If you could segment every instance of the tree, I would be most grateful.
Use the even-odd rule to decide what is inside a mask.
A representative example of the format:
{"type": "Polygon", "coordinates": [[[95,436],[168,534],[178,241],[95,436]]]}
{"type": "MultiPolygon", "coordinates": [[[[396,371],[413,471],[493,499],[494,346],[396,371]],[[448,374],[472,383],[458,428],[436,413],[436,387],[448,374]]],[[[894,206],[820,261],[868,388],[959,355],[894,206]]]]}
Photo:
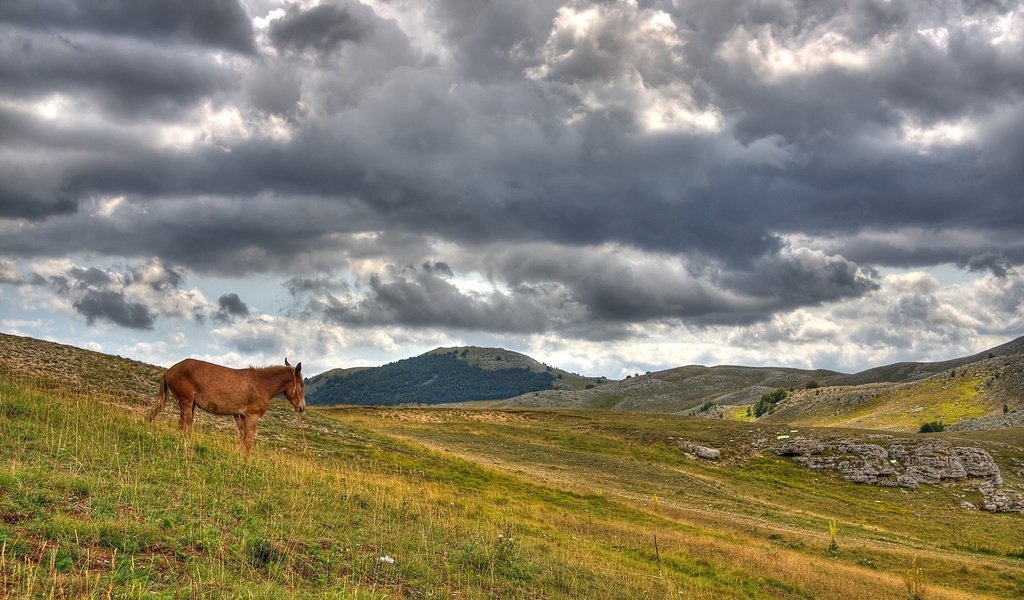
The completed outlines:
{"type": "Polygon", "coordinates": [[[766,414],[773,412],[777,404],[787,397],[788,393],[786,389],[780,387],[773,391],[763,394],[758,402],[755,404],[753,412],[755,417],[760,417],[766,414]]]}

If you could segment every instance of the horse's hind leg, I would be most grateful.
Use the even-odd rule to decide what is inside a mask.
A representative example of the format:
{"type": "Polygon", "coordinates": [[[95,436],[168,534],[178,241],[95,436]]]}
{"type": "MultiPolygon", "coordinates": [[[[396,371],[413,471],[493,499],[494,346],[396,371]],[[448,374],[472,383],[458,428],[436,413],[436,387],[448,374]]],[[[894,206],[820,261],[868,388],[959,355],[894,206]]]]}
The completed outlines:
{"type": "Polygon", "coordinates": [[[197,391],[190,395],[186,394],[182,394],[178,399],[179,407],[179,428],[183,431],[189,432],[192,428],[194,420],[194,409],[198,393],[197,391]]]}

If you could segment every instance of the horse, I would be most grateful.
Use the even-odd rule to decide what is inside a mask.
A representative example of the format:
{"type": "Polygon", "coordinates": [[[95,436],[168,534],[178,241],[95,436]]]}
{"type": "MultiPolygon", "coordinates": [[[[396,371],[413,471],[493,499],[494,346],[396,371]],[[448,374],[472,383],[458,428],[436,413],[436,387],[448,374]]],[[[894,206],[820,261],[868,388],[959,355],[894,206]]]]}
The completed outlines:
{"type": "Polygon", "coordinates": [[[297,414],[305,410],[304,385],[301,373],[301,362],[291,367],[286,357],[284,366],[254,367],[235,369],[195,359],[188,358],[170,367],[161,379],[158,401],[147,411],[146,420],[151,422],[162,410],[169,394],[177,400],[179,409],[179,428],[186,432],[191,431],[196,406],[213,415],[233,415],[240,434],[240,452],[251,457],[257,423],[267,410],[271,399],[282,393],[293,405],[297,414]]]}

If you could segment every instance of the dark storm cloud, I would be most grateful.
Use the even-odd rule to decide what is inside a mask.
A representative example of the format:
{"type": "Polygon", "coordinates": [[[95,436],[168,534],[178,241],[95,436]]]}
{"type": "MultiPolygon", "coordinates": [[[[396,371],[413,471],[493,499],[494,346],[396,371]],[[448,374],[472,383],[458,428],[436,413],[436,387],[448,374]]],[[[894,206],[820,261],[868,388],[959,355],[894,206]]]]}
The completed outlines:
{"type": "Polygon", "coordinates": [[[558,0],[541,0],[525,3],[484,3],[472,0],[440,0],[430,5],[455,55],[456,63],[462,75],[471,80],[500,80],[519,77],[524,69],[535,62],[534,56],[545,40],[545,33],[562,2],[558,0]]]}
{"type": "Polygon", "coordinates": [[[80,298],[73,303],[74,309],[86,318],[88,324],[92,325],[98,320],[106,320],[123,327],[134,329],[152,329],[157,317],[142,303],[128,301],[123,293],[109,290],[97,290],[89,289],[80,298]]]}
{"type": "MultiPolygon", "coordinates": [[[[387,20],[357,2],[330,2],[306,10],[292,4],[266,27],[259,60],[215,55],[210,46],[245,49],[246,35],[215,36],[189,25],[154,36],[177,42],[166,47],[146,41],[147,26],[125,15],[101,26],[93,4],[5,4],[0,45],[0,97],[27,115],[37,102],[56,94],[85,96],[70,105],[83,119],[1,116],[0,215],[34,222],[4,233],[0,252],[16,256],[61,256],[81,252],[162,259],[207,273],[283,272],[294,295],[338,294],[329,314],[345,322],[491,329],[522,332],[673,319],[699,324],[749,322],[781,310],[862,296],[876,289],[873,265],[950,263],[1001,272],[1024,259],[1018,240],[1024,232],[1023,190],[1024,41],[1013,26],[998,40],[997,16],[1013,20],[1013,3],[755,2],[640,6],[625,2],[535,2],[528,6],[454,1],[390,4],[440,24],[426,37],[418,20],[387,20]],[[383,264],[423,264],[430,267],[360,276],[364,290],[317,289],[312,273],[325,270],[337,277],[363,259],[383,264]],[[506,247],[526,253],[534,243],[555,254],[520,272],[512,264],[471,265],[460,253],[506,247]],[[609,245],[673,257],[680,266],[603,264],[599,248],[609,245]],[[460,290],[451,277],[489,268],[504,291],[480,295],[460,290]],[[970,243],[900,243],[900,231],[968,232],[970,243]],[[164,125],[179,127],[188,141],[176,147],[161,143],[164,125]],[[105,199],[123,196],[125,202],[108,212],[94,208],[105,199]],[[204,109],[238,109],[211,120],[204,109]],[[81,27],[70,25],[69,11],[85,14],[81,27]],[[797,237],[821,253],[789,247],[797,237]],[[366,232],[384,232],[379,239],[359,241],[366,232]],[[889,235],[873,247],[870,234],[889,235]],[[453,256],[430,250],[440,242],[453,256]]],[[[234,4],[213,4],[229,23],[234,4]]]]}
{"type": "Polygon", "coordinates": [[[218,300],[219,310],[215,313],[214,318],[222,322],[230,322],[239,317],[247,317],[250,313],[248,305],[239,298],[238,294],[232,293],[221,295],[218,300]]]}
{"type": "Polygon", "coordinates": [[[450,278],[455,276],[453,272],[447,263],[439,261],[432,263],[428,261],[422,264],[421,267],[425,272],[437,274],[437,276],[450,278]]]}
{"type": "Polygon", "coordinates": [[[16,190],[3,190],[4,184],[0,182],[0,217],[25,219],[31,221],[41,220],[54,215],[73,213],[77,210],[77,204],[70,198],[60,195],[56,197],[32,197],[16,190]]]}
{"type": "Polygon", "coordinates": [[[747,324],[773,312],[846,298],[855,298],[878,289],[873,274],[844,259],[806,250],[782,252],[760,261],[746,272],[714,263],[687,265],[668,256],[645,255],[620,249],[569,249],[544,245],[494,251],[483,257],[462,257],[464,263],[489,274],[502,288],[483,292],[463,290],[448,280],[455,274],[428,261],[420,268],[391,269],[370,279],[365,287],[345,288],[337,296],[321,286],[304,286],[312,299],[310,308],[331,321],[353,325],[399,324],[419,328],[451,328],[505,333],[540,333],[552,331],[587,339],[612,339],[625,335],[622,326],[632,323],[661,322],[685,322],[702,325],[747,324]]]}
{"type": "Polygon", "coordinates": [[[119,117],[144,115],[169,116],[230,87],[235,76],[212,57],[189,49],[156,47],[133,40],[110,39],[95,37],[67,36],[45,32],[31,32],[20,30],[6,30],[0,37],[0,93],[10,97],[31,99],[54,92],[87,94],[108,112],[119,117]]]}
{"type": "Polygon", "coordinates": [[[398,324],[415,327],[446,327],[460,329],[526,333],[546,330],[552,320],[563,319],[564,315],[556,313],[558,299],[546,294],[505,294],[497,291],[487,294],[466,294],[448,281],[427,270],[409,269],[392,273],[386,280],[376,275],[369,280],[369,293],[364,296],[351,296],[341,299],[332,295],[321,301],[320,308],[327,319],[337,322],[358,325],[398,324]]]}
{"type": "Polygon", "coordinates": [[[322,56],[326,56],[337,50],[344,42],[358,42],[364,39],[376,18],[372,10],[358,2],[328,2],[304,10],[297,5],[290,6],[286,15],[273,21],[269,30],[270,39],[277,48],[283,50],[303,51],[313,49],[322,56]]]}
{"type": "Polygon", "coordinates": [[[160,0],[5,0],[0,5],[0,23],[12,23],[24,27],[48,32],[56,30],[83,31],[130,36],[142,39],[195,43],[249,53],[255,50],[251,23],[245,11],[236,0],[178,0],[171,2],[160,0]]]}

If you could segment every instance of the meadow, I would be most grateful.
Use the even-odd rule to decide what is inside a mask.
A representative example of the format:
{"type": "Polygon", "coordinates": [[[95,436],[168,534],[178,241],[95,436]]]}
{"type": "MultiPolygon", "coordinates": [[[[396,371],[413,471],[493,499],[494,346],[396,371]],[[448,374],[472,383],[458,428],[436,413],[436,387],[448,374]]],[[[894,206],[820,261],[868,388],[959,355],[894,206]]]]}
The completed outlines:
{"type": "Polygon", "coordinates": [[[247,461],[237,452],[233,423],[204,418],[190,436],[176,431],[172,410],[152,425],[141,420],[141,406],[101,396],[75,393],[46,380],[18,380],[7,376],[0,385],[0,588],[4,597],[271,598],[956,598],[1017,597],[1024,592],[1024,548],[1018,536],[1021,516],[948,510],[952,493],[940,487],[913,494],[852,484],[793,466],[784,459],[729,450],[746,440],[775,433],[751,424],[626,413],[359,408],[309,411],[300,423],[281,401],[260,426],[255,457],[247,461]],[[721,463],[705,463],[683,453],[676,444],[680,438],[724,447],[721,463]],[[829,522],[835,523],[837,551],[830,551],[829,522]]]}

